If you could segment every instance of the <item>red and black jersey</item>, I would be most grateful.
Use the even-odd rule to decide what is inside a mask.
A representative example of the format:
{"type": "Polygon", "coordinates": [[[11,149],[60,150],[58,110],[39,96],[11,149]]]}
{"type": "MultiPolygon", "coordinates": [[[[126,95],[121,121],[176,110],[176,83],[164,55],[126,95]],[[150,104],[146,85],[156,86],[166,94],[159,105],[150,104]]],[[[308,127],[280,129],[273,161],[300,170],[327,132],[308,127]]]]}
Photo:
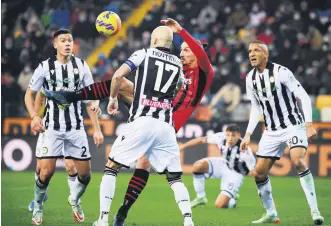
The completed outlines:
{"type": "Polygon", "coordinates": [[[173,118],[176,131],[178,131],[185,123],[189,118],[192,113],[198,106],[202,98],[205,94],[209,88],[214,74],[214,72],[208,57],[202,46],[184,29],[178,34],[183,38],[183,40],[187,43],[191,50],[197,58],[198,62],[198,66],[194,68],[183,68],[184,72],[184,78],[185,78],[183,86],[181,90],[179,90],[176,96],[173,101],[173,118]]]}

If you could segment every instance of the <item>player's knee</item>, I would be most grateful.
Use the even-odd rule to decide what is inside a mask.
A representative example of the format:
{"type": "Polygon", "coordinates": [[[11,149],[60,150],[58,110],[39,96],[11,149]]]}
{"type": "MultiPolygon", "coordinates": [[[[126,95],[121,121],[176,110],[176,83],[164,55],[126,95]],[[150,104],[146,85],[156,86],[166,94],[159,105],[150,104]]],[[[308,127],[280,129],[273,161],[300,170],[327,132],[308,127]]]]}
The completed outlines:
{"type": "Polygon", "coordinates": [[[306,169],[305,159],[303,158],[295,158],[297,159],[293,159],[291,160],[293,165],[296,169],[298,171],[302,171],[306,169]]]}
{"type": "Polygon", "coordinates": [[[54,173],[54,169],[47,168],[43,168],[40,172],[39,176],[41,180],[45,182],[50,180],[54,173]]]}
{"type": "Polygon", "coordinates": [[[87,174],[89,175],[78,175],[78,176],[77,178],[80,183],[83,184],[87,186],[89,183],[91,179],[91,174],[87,174]]]}
{"type": "Polygon", "coordinates": [[[207,165],[205,161],[196,161],[193,165],[193,173],[203,173],[208,172],[208,162],[207,165]]]}
{"type": "Polygon", "coordinates": [[[74,162],[71,160],[66,160],[65,163],[66,171],[71,175],[76,174],[77,172],[76,168],[75,167],[74,162]]]}
{"type": "Polygon", "coordinates": [[[150,171],[151,167],[150,163],[149,162],[145,157],[141,157],[138,161],[136,165],[136,169],[143,169],[147,171],[150,171]]]}
{"type": "Polygon", "coordinates": [[[268,174],[268,171],[263,167],[259,167],[255,168],[255,175],[254,173],[255,180],[262,180],[266,178],[268,174]]]}
{"type": "Polygon", "coordinates": [[[119,171],[120,170],[122,166],[121,165],[110,160],[109,159],[106,165],[106,167],[107,167],[114,170],[119,171]]]}

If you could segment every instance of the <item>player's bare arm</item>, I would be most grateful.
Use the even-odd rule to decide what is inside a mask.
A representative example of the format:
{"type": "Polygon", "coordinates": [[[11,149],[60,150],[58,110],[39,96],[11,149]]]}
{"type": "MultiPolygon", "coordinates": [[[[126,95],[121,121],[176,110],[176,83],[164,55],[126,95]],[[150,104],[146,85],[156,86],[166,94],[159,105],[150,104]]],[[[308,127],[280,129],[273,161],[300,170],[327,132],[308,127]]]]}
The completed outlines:
{"type": "Polygon", "coordinates": [[[99,101],[95,102],[91,102],[87,104],[86,108],[93,127],[94,132],[93,135],[94,144],[98,147],[104,142],[104,137],[101,131],[101,130],[98,118],[98,112],[101,111],[98,105],[98,103],[99,101]]]}
{"type": "Polygon", "coordinates": [[[183,144],[179,145],[180,151],[182,151],[186,149],[187,148],[201,144],[206,144],[207,142],[207,137],[199,137],[201,138],[196,138],[189,141],[183,144]]]}
{"type": "Polygon", "coordinates": [[[118,94],[122,83],[123,77],[130,73],[131,71],[128,65],[124,64],[114,73],[111,84],[110,91],[109,103],[107,109],[109,114],[114,115],[114,114],[118,114],[118,103],[117,96],[118,94]]]}
{"type": "Polygon", "coordinates": [[[25,104],[28,111],[32,120],[31,123],[31,129],[32,127],[35,132],[43,132],[46,130],[43,128],[43,124],[42,119],[38,114],[38,112],[36,112],[35,105],[35,97],[37,92],[28,88],[25,95],[25,104]]]}

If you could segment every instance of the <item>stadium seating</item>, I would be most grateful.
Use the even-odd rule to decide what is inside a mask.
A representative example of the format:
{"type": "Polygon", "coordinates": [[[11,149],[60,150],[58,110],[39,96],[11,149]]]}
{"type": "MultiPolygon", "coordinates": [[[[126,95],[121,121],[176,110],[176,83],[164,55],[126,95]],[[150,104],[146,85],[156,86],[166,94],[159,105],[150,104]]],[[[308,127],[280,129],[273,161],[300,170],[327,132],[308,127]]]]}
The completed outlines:
{"type": "Polygon", "coordinates": [[[331,107],[331,95],[319,95],[316,100],[316,108],[320,110],[326,107],[331,107]]]}
{"type": "Polygon", "coordinates": [[[324,122],[331,122],[331,107],[325,107],[321,109],[321,121],[324,122]]]}

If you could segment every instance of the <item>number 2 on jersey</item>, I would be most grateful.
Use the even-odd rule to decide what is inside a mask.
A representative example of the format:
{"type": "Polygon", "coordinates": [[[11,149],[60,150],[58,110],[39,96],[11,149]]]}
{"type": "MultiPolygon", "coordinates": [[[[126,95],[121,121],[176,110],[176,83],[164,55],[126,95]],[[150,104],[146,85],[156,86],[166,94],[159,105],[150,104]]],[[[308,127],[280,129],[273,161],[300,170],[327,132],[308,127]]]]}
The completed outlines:
{"type": "Polygon", "coordinates": [[[166,64],[163,62],[156,60],[155,63],[158,67],[157,75],[154,87],[154,90],[159,92],[166,93],[171,85],[179,69],[175,66],[170,64],[166,64]],[[160,89],[161,84],[163,75],[164,74],[164,70],[169,72],[171,71],[172,73],[165,85],[163,86],[161,90],[160,89]]]}

